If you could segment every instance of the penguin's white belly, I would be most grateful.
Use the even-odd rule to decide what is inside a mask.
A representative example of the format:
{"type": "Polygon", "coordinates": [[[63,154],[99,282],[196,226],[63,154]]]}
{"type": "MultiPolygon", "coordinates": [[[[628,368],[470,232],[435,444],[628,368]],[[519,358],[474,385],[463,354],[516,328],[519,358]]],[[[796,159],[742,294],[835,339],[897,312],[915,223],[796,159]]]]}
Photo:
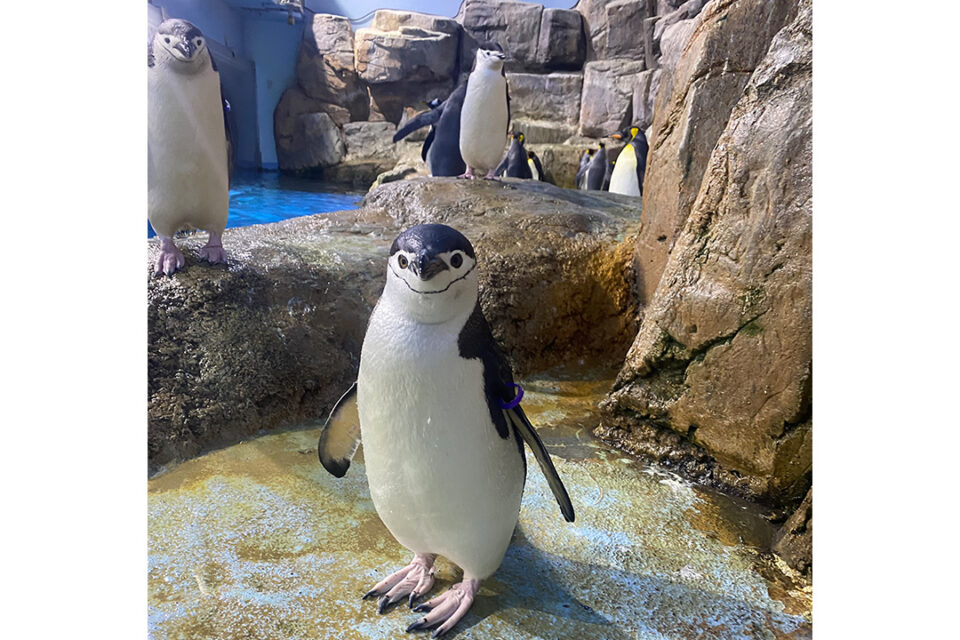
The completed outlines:
{"type": "Polygon", "coordinates": [[[191,75],[153,68],[148,71],[148,218],[156,233],[169,236],[181,229],[195,228],[222,232],[226,225],[229,204],[227,154],[218,75],[210,69],[191,75]]]}
{"type": "Polygon", "coordinates": [[[528,159],[528,164],[530,168],[533,180],[540,180],[540,176],[536,166],[532,159],[528,159]]]}
{"type": "Polygon", "coordinates": [[[376,511],[398,542],[415,552],[441,554],[475,578],[491,576],[501,562],[517,522],[524,481],[524,469],[515,437],[501,438],[492,423],[483,391],[482,361],[461,359],[457,347],[457,331],[435,325],[408,324],[404,329],[375,311],[363,346],[358,383],[358,404],[367,477],[376,511]]]}
{"type": "Polygon", "coordinates": [[[637,156],[634,147],[628,143],[624,148],[619,155],[616,162],[610,179],[609,192],[627,195],[641,196],[637,173],[637,156]]]}
{"type": "Polygon", "coordinates": [[[479,72],[475,71],[469,79],[461,115],[460,144],[461,155],[468,166],[483,171],[487,171],[497,166],[503,157],[508,121],[506,98],[506,81],[500,73],[487,71],[479,72]]]}

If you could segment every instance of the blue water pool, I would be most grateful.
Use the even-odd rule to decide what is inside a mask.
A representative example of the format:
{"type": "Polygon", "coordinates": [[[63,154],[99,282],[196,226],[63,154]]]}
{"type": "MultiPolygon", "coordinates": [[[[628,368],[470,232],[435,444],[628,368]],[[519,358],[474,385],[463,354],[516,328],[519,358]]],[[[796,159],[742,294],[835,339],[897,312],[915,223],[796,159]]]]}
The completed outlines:
{"type": "MultiPolygon", "coordinates": [[[[314,180],[283,175],[278,173],[238,172],[234,174],[229,194],[229,207],[228,228],[274,222],[294,217],[356,208],[364,193],[346,190],[338,185],[314,180]]],[[[156,236],[153,229],[148,225],[148,237],[156,236]]]]}

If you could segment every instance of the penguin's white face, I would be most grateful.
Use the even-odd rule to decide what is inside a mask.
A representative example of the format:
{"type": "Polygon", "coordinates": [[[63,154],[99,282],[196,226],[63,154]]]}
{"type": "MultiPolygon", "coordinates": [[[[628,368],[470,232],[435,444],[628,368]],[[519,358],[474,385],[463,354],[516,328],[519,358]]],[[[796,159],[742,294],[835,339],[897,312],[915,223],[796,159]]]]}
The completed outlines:
{"type": "Polygon", "coordinates": [[[478,295],[478,276],[472,247],[465,237],[449,227],[434,224],[416,226],[400,235],[394,243],[388,262],[387,281],[383,296],[399,307],[400,311],[417,322],[424,324],[442,323],[462,315],[469,315],[475,306],[478,295]]]}
{"type": "Polygon", "coordinates": [[[505,56],[502,52],[493,50],[477,49],[475,70],[487,69],[500,72],[504,64],[505,56]]]}
{"type": "Polygon", "coordinates": [[[200,30],[187,21],[178,19],[169,19],[160,24],[153,40],[153,52],[155,63],[167,65],[178,71],[189,72],[198,70],[209,57],[206,39],[200,30]]]}

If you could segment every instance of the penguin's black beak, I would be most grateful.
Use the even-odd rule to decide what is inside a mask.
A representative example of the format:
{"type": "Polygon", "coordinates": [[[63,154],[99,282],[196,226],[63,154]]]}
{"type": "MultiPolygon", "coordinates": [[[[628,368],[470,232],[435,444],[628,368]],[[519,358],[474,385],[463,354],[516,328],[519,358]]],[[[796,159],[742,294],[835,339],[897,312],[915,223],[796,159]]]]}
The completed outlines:
{"type": "Polygon", "coordinates": [[[415,260],[411,262],[410,268],[421,280],[426,281],[430,279],[441,272],[449,269],[448,265],[440,258],[431,256],[424,252],[420,252],[415,260]]]}
{"type": "Polygon", "coordinates": [[[175,46],[185,57],[189,59],[193,57],[193,56],[196,51],[196,46],[191,40],[187,39],[181,39],[175,46]]]}

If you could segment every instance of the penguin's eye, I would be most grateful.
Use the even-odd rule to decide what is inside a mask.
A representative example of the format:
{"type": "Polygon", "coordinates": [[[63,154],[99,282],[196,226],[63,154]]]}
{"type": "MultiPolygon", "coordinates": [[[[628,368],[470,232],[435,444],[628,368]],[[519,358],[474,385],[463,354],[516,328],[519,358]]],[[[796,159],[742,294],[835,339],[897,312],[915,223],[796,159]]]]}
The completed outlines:
{"type": "Polygon", "coordinates": [[[203,42],[203,40],[201,39],[197,39],[196,42],[197,47],[198,47],[202,46],[203,42]]]}
{"type": "Polygon", "coordinates": [[[401,254],[398,258],[397,262],[399,267],[402,269],[406,269],[409,263],[408,259],[403,255],[401,254]]]}
{"type": "Polygon", "coordinates": [[[169,37],[165,37],[164,40],[164,41],[166,44],[170,44],[171,41],[169,37]]]}
{"type": "Polygon", "coordinates": [[[455,268],[462,266],[463,260],[461,253],[456,253],[451,256],[450,262],[451,266],[455,268]]]}

